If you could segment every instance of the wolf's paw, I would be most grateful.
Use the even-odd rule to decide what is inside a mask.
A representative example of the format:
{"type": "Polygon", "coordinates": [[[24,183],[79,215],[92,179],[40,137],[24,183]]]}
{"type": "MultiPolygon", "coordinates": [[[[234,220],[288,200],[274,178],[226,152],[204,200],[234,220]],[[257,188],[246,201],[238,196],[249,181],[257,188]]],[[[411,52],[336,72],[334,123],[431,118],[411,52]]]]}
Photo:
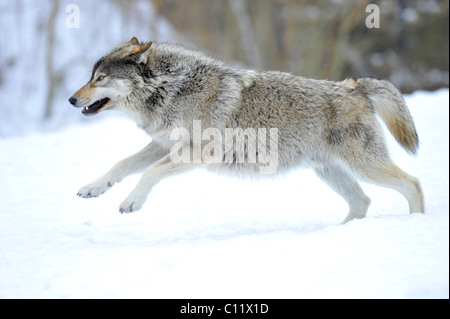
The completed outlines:
{"type": "Polygon", "coordinates": [[[121,214],[126,213],[131,213],[136,211],[140,209],[143,205],[146,199],[139,196],[135,196],[131,193],[124,202],[120,205],[119,210],[121,214]]]}
{"type": "Polygon", "coordinates": [[[90,198],[97,197],[104,193],[110,188],[111,188],[113,184],[111,182],[107,181],[108,182],[95,182],[87,185],[83,187],[78,191],[77,195],[84,198],[90,198]]]}

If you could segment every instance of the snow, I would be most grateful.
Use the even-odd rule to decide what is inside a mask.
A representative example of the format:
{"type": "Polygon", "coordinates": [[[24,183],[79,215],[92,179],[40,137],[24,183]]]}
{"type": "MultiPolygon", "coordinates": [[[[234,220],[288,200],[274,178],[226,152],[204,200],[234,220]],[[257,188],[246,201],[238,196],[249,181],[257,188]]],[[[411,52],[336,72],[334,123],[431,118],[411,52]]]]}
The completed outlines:
{"type": "Polygon", "coordinates": [[[366,184],[362,186],[372,201],[367,218],[338,225],[347,213],[346,202],[325,185],[310,170],[296,170],[279,178],[256,180],[243,180],[199,170],[168,178],[156,186],[142,209],[134,214],[119,214],[118,207],[138,181],[139,176],[130,177],[97,199],[83,199],[76,196],[78,189],[107,171],[117,161],[139,150],[149,142],[149,138],[130,121],[116,115],[100,114],[83,124],[76,124],[54,133],[40,133],[19,137],[0,138],[0,163],[1,171],[0,194],[0,298],[358,298],[449,298],[449,90],[445,89],[435,92],[418,92],[405,97],[415,121],[422,144],[417,157],[409,157],[386,132],[386,137],[395,163],[421,180],[426,199],[427,214],[408,214],[406,200],[394,191],[366,184]]]}

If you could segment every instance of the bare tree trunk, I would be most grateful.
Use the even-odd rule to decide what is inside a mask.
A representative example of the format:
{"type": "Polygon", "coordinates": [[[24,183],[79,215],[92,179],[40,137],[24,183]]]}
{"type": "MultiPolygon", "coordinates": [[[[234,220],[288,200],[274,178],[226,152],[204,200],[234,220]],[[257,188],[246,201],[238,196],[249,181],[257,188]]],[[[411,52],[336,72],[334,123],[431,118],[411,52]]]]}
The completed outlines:
{"type": "Polygon", "coordinates": [[[255,67],[261,67],[261,59],[252,26],[250,18],[245,7],[245,3],[240,0],[230,0],[229,2],[234,16],[236,20],[240,33],[241,43],[246,55],[247,63],[255,67]]]}
{"type": "Polygon", "coordinates": [[[53,0],[48,25],[48,33],[46,48],[46,71],[48,87],[45,105],[45,110],[44,119],[49,119],[52,115],[52,108],[55,92],[56,80],[56,76],[53,68],[54,52],[55,28],[55,24],[59,7],[59,0],[53,0]]]}

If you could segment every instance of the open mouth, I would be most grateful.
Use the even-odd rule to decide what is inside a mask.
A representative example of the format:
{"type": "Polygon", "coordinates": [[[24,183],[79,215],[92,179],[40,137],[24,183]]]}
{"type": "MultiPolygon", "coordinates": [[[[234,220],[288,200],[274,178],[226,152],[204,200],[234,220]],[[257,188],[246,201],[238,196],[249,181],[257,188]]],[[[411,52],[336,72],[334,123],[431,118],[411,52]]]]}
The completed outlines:
{"type": "Polygon", "coordinates": [[[83,108],[82,113],[82,114],[87,115],[91,115],[95,114],[104,106],[108,103],[110,99],[108,98],[104,98],[99,100],[88,106],[83,108]]]}

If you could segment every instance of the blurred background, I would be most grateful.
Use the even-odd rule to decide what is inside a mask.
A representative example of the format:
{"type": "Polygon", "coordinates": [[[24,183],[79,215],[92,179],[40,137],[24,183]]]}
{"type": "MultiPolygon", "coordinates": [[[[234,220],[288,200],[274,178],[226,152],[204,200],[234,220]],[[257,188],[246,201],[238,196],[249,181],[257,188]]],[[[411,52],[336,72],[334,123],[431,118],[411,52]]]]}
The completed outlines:
{"type": "Polygon", "coordinates": [[[79,111],[72,108],[67,101],[68,97],[89,80],[92,65],[103,55],[120,43],[136,35],[140,41],[159,41],[182,42],[221,57],[227,62],[238,67],[265,70],[278,70],[318,79],[342,80],[348,77],[369,76],[391,80],[404,94],[419,90],[434,90],[449,86],[449,0],[382,0],[378,1],[332,0],[315,1],[309,0],[187,0],[102,0],[98,1],[74,0],[0,0],[0,137],[24,135],[28,133],[58,129],[73,123],[86,121],[79,111]],[[379,6],[379,28],[368,28],[365,21],[371,13],[365,10],[370,3],[379,6]]]}

